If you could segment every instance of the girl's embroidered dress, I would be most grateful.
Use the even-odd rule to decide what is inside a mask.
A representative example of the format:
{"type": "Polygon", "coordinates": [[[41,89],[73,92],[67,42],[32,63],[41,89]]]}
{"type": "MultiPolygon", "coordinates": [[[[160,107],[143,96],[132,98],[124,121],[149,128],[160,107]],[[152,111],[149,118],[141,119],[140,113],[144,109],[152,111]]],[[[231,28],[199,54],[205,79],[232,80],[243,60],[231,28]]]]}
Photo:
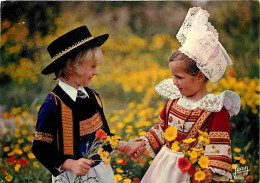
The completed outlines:
{"type": "MultiPolygon", "coordinates": [[[[200,130],[209,133],[210,144],[206,146],[204,155],[209,158],[209,169],[215,174],[212,180],[219,181],[224,181],[232,178],[232,165],[230,139],[229,118],[231,116],[238,113],[240,109],[240,99],[238,95],[231,91],[225,91],[217,95],[209,94],[198,101],[193,101],[181,95],[179,91],[175,85],[173,85],[172,79],[167,79],[156,85],[156,91],[164,97],[169,99],[158,118],[158,124],[152,127],[146,135],[141,137],[146,143],[146,148],[155,159],[147,171],[142,180],[141,183],[186,183],[190,182],[190,177],[181,173],[177,164],[179,157],[183,157],[183,152],[175,152],[171,150],[171,143],[165,141],[163,132],[170,126],[175,126],[178,130],[176,141],[180,141],[187,138],[198,138],[198,130],[200,130]]],[[[196,147],[197,141],[190,144],[185,144],[190,147],[196,147]]]]}

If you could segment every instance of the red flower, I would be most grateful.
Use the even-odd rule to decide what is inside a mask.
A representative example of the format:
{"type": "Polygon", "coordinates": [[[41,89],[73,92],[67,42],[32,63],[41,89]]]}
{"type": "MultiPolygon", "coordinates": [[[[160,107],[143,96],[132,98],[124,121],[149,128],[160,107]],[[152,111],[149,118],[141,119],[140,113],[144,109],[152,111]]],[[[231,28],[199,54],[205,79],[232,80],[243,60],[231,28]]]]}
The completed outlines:
{"type": "Polygon", "coordinates": [[[2,172],[4,175],[7,173],[5,169],[3,169],[2,172]]]}
{"type": "Polygon", "coordinates": [[[98,140],[100,140],[107,137],[107,135],[102,129],[98,129],[100,130],[97,130],[95,135],[98,140]]]}
{"type": "Polygon", "coordinates": [[[133,181],[133,183],[139,183],[140,182],[139,178],[134,178],[133,181]]]}
{"type": "Polygon", "coordinates": [[[178,159],[178,166],[182,173],[184,174],[188,172],[191,167],[192,164],[191,163],[187,158],[183,157],[182,157],[178,159]]]}
{"type": "Polygon", "coordinates": [[[28,160],[24,158],[20,158],[19,162],[20,162],[21,165],[25,166],[30,162],[28,160]]]}
{"type": "Polygon", "coordinates": [[[126,165],[127,161],[126,159],[119,159],[118,158],[117,163],[121,165],[126,165]]]}
{"type": "Polygon", "coordinates": [[[250,182],[253,182],[253,176],[250,175],[246,177],[246,180],[250,182]]]}
{"type": "Polygon", "coordinates": [[[17,161],[16,157],[12,156],[14,157],[10,157],[8,160],[8,163],[11,164],[13,164],[17,162],[17,161]]]}
{"type": "Polygon", "coordinates": [[[196,172],[194,167],[192,166],[188,171],[187,173],[193,176],[194,176],[196,172]]]}

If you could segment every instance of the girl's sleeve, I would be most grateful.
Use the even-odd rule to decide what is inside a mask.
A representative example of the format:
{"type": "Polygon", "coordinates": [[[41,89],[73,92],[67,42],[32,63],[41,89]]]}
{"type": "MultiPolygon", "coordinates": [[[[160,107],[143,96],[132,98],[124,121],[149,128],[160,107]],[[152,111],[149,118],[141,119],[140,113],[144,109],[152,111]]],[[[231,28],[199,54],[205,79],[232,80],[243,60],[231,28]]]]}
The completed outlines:
{"type": "Polygon", "coordinates": [[[140,137],[141,139],[145,141],[145,149],[149,151],[151,156],[154,157],[158,153],[161,148],[165,143],[164,133],[166,124],[166,112],[167,102],[166,104],[162,110],[157,120],[157,124],[152,127],[146,134],[145,136],[140,137]]]}
{"type": "Polygon", "coordinates": [[[215,112],[211,118],[209,118],[208,128],[209,130],[209,134],[210,144],[205,147],[205,151],[204,155],[206,155],[209,159],[209,168],[215,175],[213,176],[213,180],[220,181],[226,181],[230,179],[232,179],[232,166],[231,147],[230,134],[229,119],[229,115],[227,111],[226,111],[224,107],[220,112],[215,112]]]}
{"type": "Polygon", "coordinates": [[[59,175],[61,173],[60,168],[64,161],[66,160],[63,155],[59,153],[58,149],[57,140],[57,128],[56,123],[57,125],[56,116],[56,105],[54,97],[51,93],[46,99],[42,105],[38,113],[35,136],[32,147],[32,151],[37,159],[55,176],[59,175]]]}

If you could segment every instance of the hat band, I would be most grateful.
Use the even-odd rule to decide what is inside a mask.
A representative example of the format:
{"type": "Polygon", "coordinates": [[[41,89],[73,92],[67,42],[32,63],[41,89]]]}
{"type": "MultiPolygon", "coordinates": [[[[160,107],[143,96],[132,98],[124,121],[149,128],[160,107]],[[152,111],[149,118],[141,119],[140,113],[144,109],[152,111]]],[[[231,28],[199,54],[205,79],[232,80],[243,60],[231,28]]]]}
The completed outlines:
{"type": "Polygon", "coordinates": [[[93,39],[93,37],[89,37],[89,38],[84,39],[75,44],[70,47],[69,47],[55,55],[52,59],[52,61],[53,61],[61,57],[75,48],[83,44],[92,39],[93,39]]]}

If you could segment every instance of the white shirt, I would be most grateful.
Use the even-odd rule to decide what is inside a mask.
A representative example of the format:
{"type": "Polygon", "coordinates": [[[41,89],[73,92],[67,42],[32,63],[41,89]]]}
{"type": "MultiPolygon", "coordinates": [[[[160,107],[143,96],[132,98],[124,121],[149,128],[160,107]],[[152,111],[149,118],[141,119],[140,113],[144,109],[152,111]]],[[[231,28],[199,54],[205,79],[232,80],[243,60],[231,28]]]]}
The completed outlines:
{"type": "Polygon", "coordinates": [[[87,97],[89,97],[88,93],[85,90],[83,86],[80,86],[78,89],[78,90],[71,86],[65,83],[59,79],[58,84],[66,94],[68,94],[71,99],[75,102],[76,100],[77,95],[77,91],[80,90],[84,93],[85,93],[87,97]]]}

